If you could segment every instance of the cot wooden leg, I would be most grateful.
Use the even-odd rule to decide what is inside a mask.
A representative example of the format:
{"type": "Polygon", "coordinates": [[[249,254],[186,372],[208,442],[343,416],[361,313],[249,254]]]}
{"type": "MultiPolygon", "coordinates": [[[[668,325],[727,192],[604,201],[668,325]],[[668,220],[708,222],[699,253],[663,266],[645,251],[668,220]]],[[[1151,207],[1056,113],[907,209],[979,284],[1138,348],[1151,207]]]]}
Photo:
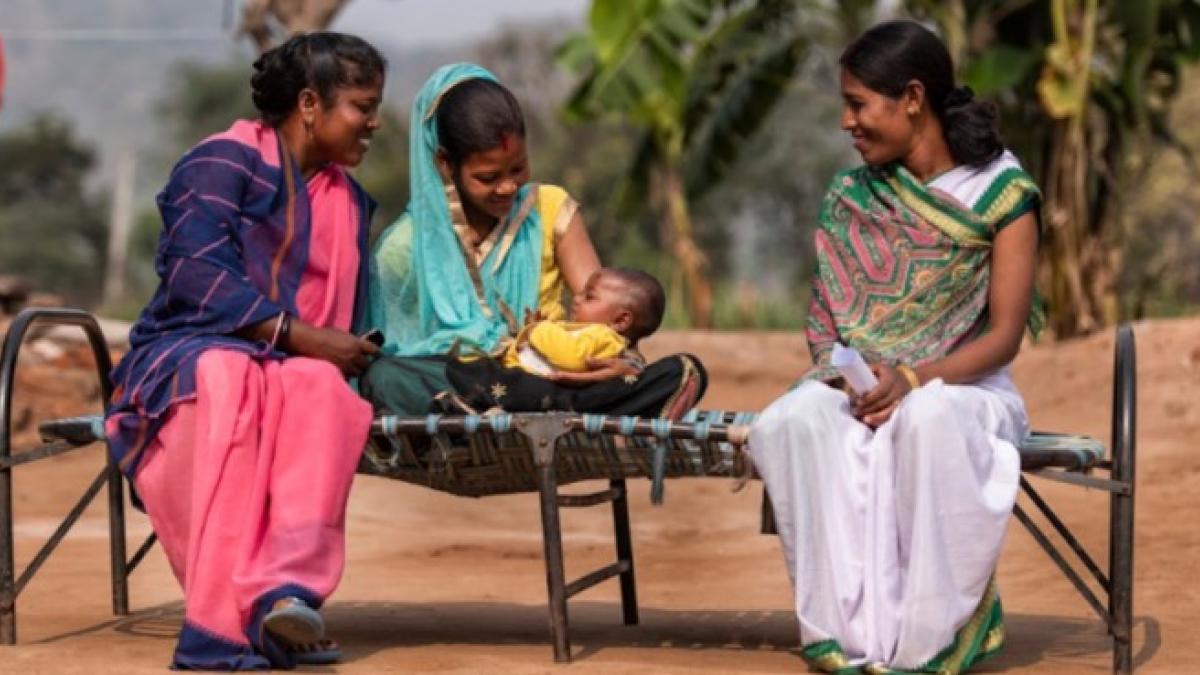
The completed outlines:
{"type": "MultiPolygon", "coordinates": [[[[11,481],[11,467],[0,468],[0,644],[11,645],[16,643],[15,591],[11,481]]],[[[0,458],[7,459],[9,454],[8,449],[7,428],[0,431],[3,436],[3,448],[0,448],[0,458]]],[[[5,415],[3,421],[7,427],[7,415],[5,415]]]]}
{"type": "Polygon", "coordinates": [[[635,578],[626,483],[625,479],[615,479],[610,481],[610,487],[615,493],[612,504],[618,563],[626,563],[627,569],[619,574],[622,600],[623,621],[625,625],[636,625],[639,621],[635,578]]]}
{"type": "Polygon", "coordinates": [[[112,598],[113,615],[124,616],[129,614],[128,576],[129,572],[126,555],[126,527],[123,496],[123,477],[119,468],[105,448],[108,455],[108,504],[112,598]]]}
{"type": "Polygon", "coordinates": [[[760,518],[760,533],[766,535],[778,535],[778,533],[772,505],[768,494],[764,485],[763,490],[760,518]]]}
{"type": "Polygon", "coordinates": [[[549,616],[555,662],[564,663],[571,661],[570,650],[566,587],[559,512],[557,500],[557,482],[554,464],[550,462],[538,467],[540,499],[549,603],[549,616]]]}
{"type": "Polygon", "coordinates": [[[566,414],[521,414],[515,421],[516,429],[527,438],[537,471],[543,529],[544,553],[546,566],[551,635],[555,662],[565,663],[571,661],[567,604],[569,594],[566,583],[562,544],[558,489],[555,462],[555,449],[558,438],[570,428],[566,414]]]}
{"type": "Polygon", "coordinates": [[[1111,497],[1110,570],[1112,588],[1109,600],[1113,641],[1113,673],[1132,674],[1133,574],[1134,496],[1113,493],[1111,497]]]}

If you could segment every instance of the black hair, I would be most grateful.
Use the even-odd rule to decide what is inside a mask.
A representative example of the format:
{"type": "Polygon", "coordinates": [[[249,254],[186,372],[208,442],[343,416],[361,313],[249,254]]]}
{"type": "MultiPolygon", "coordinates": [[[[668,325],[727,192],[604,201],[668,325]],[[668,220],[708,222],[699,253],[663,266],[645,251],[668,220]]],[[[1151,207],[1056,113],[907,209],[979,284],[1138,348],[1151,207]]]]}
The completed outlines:
{"type": "Polygon", "coordinates": [[[881,23],[865,31],[846,48],[839,60],[841,66],[872,90],[895,99],[900,97],[910,81],[917,80],[923,84],[927,101],[941,123],[943,134],[955,163],[979,166],[997,158],[1004,150],[996,125],[999,110],[994,103],[974,101],[970,87],[955,87],[952,59],[946,47],[935,34],[914,21],[898,20],[881,23]]]}
{"type": "Polygon", "coordinates": [[[326,105],[333,105],[336,89],[343,87],[367,87],[383,81],[386,67],[386,60],[373,46],[356,36],[334,32],[315,32],[295,36],[281,45],[263,53],[253,64],[254,71],[251,80],[253,102],[267,124],[274,127],[279,125],[296,109],[300,92],[307,87],[313,89],[326,105]]]}
{"type": "Polygon", "coordinates": [[[656,277],[646,272],[634,269],[614,267],[615,268],[603,268],[602,273],[619,279],[628,289],[627,302],[633,316],[631,325],[625,335],[633,344],[654,333],[661,325],[664,316],[666,300],[664,288],[656,277]]]}
{"type": "Polygon", "coordinates": [[[436,122],[439,144],[446,154],[451,164],[456,167],[474,153],[490,150],[501,144],[504,137],[513,134],[524,138],[526,132],[524,117],[518,102],[508,89],[493,80],[473,78],[457,84],[444,94],[436,110],[436,122]]]}

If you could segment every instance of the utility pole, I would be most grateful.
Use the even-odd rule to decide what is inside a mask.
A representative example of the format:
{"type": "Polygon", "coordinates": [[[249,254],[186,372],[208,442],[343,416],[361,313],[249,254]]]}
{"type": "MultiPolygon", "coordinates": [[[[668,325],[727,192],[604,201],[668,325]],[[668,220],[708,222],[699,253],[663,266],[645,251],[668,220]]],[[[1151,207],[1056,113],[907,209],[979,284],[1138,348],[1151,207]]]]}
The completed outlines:
{"type": "Polygon", "coordinates": [[[125,148],[118,154],[112,205],[110,216],[107,261],[103,289],[103,305],[110,308],[124,296],[126,264],[129,236],[132,228],[133,212],[133,199],[136,159],[132,150],[125,148]]]}

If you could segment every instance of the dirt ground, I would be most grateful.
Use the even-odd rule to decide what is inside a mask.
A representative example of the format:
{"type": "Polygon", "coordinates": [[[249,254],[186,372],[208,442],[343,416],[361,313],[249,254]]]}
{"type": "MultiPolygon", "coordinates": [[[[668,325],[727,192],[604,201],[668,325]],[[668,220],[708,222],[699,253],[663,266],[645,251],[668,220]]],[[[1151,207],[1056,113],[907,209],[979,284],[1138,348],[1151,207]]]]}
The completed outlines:
{"type": "MultiPolygon", "coordinates": [[[[372,477],[359,477],[351,497],[346,577],[327,607],[329,629],[345,648],[344,664],[306,671],[349,673],[776,673],[803,672],[785,572],[775,538],[757,534],[761,486],[756,483],[736,494],[726,479],[669,481],[665,506],[650,507],[646,482],[632,483],[633,532],[642,624],[622,626],[616,582],[601,584],[571,602],[573,665],[554,665],[549,645],[538,510],[534,494],[469,500],[372,477]]],[[[1199,585],[1194,580],[1200,558],[1200,462],[1191,443],[1200,429],[1200,319],[1141,323],[1137,328],[1140,372],[1134,658],[1141,673],[1200,673],[1199,585]]],[[[18,600],[18,646],[0,648],[0,673],[161,673],[168,663],[182,616],[180,592],[159,550],[153,550],[131,580],[132,615],[112,617],[109,592],[106,512],[100,498],[18,600]]],[[[1060,673],[1108,671],[1109,641],[1099,620],[1015,520],[998,570],[1009,629],[1008,646],[982,672],[1060,673]]],[[[1082,432],[1108,439],[1113,338],[1109,335],[1060,344],[1026,347],[1014,366],[1037,428],[1082,432]]],[[[713,379],[705,406],[757,410],[786,388],[808,361],[799,334],[674,333],[656,336],[651,352],[690,351],[705,359],[713,379]]],[[[95,448],[15,469],[16,559],[21,570],[103,465],[102,451],[95,448]]],[[[75,353],[47,353],[21,366],[14,417],[18,448],[31,446],[37,420],[95,409],[97,388],[75,353]]],[[[606,508],[565,512],[567,574],[574,576],[612,561],[611,518],[606,508]]],[[[1108,500],[1102,493],[1041,482],[1043,490],[1085,542],[1104,561],[1108,500]]],[[[130,550],[150,531],[144,516],[130,515],[130,550]]]]}

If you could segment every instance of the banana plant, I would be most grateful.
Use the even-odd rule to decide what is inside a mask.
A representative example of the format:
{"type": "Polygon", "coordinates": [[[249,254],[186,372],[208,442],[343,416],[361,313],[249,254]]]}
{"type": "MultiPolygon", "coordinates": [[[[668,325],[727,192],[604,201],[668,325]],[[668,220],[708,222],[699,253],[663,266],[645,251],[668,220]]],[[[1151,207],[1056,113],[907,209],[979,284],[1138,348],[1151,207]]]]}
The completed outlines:
{"type": "Polygon", "coordinates": [[[1156,154],[1166,147],[1191,154],[1176,138],[1169,123],[1170,108],[1179,91],[1182,65],[1200,59],[1200,0],[977,0],[908,0],[906,10],[939,23],[944,35],[958,35],[962,42],[961,76],[979,93],[1002,104],[1005,138],[1045,187],[1042,285],[1049,301],[1050,324],[1059,338],[1083,334],[1112,323],[1120,316],[1117,284],[1122,264],[1123,196],[1137,190],[1156,154]]]}
{"type": "Polygon", "coordinates": [[[746,139],[756,132],[787,88],[807,46],[796,19],[800,8],[810,5],[794,0],[593,0],[586,29],[568,39],[560,49],[559,60],[581,74],[564,110],[569,121],[588,121],[604,116],[621,117],[641,133],[640,145],[618,199],[623,207],[649,204],[660,221],[660,239],[673,255],[688,298],[688,313],[693,326],[709,327],[712,321],[712,291],[706,254],[696,243],[690,205],[695,197],[719,183],[736,161],[746,139]]]}

